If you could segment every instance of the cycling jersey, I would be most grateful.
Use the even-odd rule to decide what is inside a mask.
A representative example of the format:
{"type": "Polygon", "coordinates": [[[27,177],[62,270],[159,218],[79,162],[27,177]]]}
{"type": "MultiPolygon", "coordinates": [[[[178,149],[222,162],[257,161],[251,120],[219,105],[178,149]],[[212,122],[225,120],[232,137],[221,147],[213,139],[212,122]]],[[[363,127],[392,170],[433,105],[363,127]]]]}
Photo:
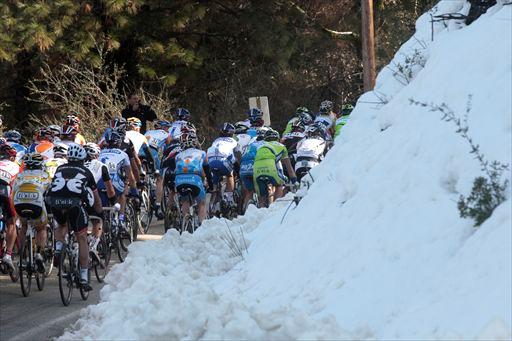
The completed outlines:
{"type": "Polygon", "coordinates": [[[298,142],[305,138],[305,134],[302,132],[290,132],[283,135],[281,142],[285,145],[287,149],[289,154],[292,155],[296,152],[298,142]]]}
{"type": "MultiPolygon", "coordinates": [[[[119,149],[115,148],[108,148],[106,149],[102,149],[99,157],[99,161],[106,165],[108,170],[109,175],[117,195],[119,195],[124,191],[126,174],[125,173],[125,168],[130,166],[130,160],[127,154],[123,151],[119,149]]],[[[104,189],[105,185],[100,180],[99,184],[99,188],[104,189]]]]}
{"type": "Polygon", "coordinates": [[[44,165],[45,165],[46,172],[49,174],[50,178],[53,178],[56,170],[59,166],[64,164],[67,163],[67,160],[63,158],[51,158],[46,161],[44,165]]]}
{"type": "Polygon", "coordinates": [[[186,121],[182,120],[178,120],[173,122],[169,130],[169,134],[173,140],[179,140],[180,136],[181,138],[182,130],[183,126],[185,126],[189,123],[186,121]]]}
{"type": "MultiPolygon", "coordinates": [[[[161,161],[164,151],[169,135],[165,130],[159,129],[157,130],[150,130],[146,132],[146,136],[151,153],[155,163],[155,169],[161,169],[161,161]]],[[[145,152],[140,154],[145,155],[145,152]]]]}
{"type": "Polygon", "coordinates": [[[243,154],[249,145],[249,144],[253,142],[257,139],[256,138],[251,136],[251,135],[245,133],[236,135],[236,139],[238,144],[235,150],[241,154],[243,154]]]}
{"type": "Polygon", "coordinates": [[[21,164],[21,160],[27,151],[27,148],[24,146],[20,144],[13,142],[7,142],[7,144],[11,145],[16,151],[17,153],[16,158],[16,162],[19,164],[21,164]]]}
{"type": "Polygon", "coordinates": [[[320,161],[323,155],[325,150],[326,144],[325,140],[319,137],[312,137],[304,139],[297,144],[297,160],[304,158],[311,158],[320,161]]]}
{"type": "Polygon", "coordinates": [[[45,193],[51,182],[51,178],[45,170],[41,169],[42,170],[26,170],[18,174],[18,175],[13,185],[13,202],[18,215],[23,218],[29,218],[33,220],[36,225],[38,225],[46,223],[47,219],[46,207],[44,197],[45,193]]]}
{"type": "Polygon", "coordinates": [[[93,207],[94,199],[93,193],[96,189],[96,183],[92,174],[87,167],[80,162],[69,162],[69,163],[59,166],[52,181],[49,193],[50,204],[52,212],[57,223],[61,225],[69,222],[70,228],[75,231],[86,229],[88,224],[88,215],[83,204],[93,207]]]}
{"type": "Polygon", "coordinates": [[[50,159],[54,157],[53,152],[53,147],[54,147],[53,143],[52,143],[48,141],[42,141],[38,142],[34,142],[28,149],[28,153],[38,153],[42,155],[44,160],[50,159]]]}
{"type": "Polygon", "coordinates": [[[250,135],[252,138],[256,138],[258,134],[258,132],[262,130],[265,131],[269,130],[271,128],[264,126],[260,127],[252,127],[246,131],[246,134],[250,135]]]}
{"type": "Polygon", "coordinates": [[[142,134],[136,131],[132,130],[126,132],[126,137],[132,142],[135,151],[138,155],[141,151],[141,149],[143,145],[148,144],[148,141],[146,137],[142,134]]]}
{"type": "Polygon", "coordinates": [[[317,116],[314,121],[314,123],[318,123],[319,122],[325,126],[327,131],[333,129],[336,118],[331,115],[322,115],[324,114],[317,116]]]}
{"type": "Polygon", "coordinates": [[[234,138],[228,137],[219,137],[213,142],[211,147],[207,149],[207,156],[210,161],[215,160],[221,160],[230,159],[230,160],[234,159],[234,150],[238,143],[234,138]]]}
{"type": "Polygon", "coordinates": [[[299,118],[297,117],[292,117],[288,122],[286,126],[284,131],[283,132],[283,136],[291,132],[292,130],[293,124],[299,120],[299,118]]]}
{"type": "Polygon", "coordinates": [[[203,165],[208,162],[208,160],[205,152],[194,148],[189,148],[179,153],[176,157],[176,172],[175,183],[177,191],[180,192],[183,188],[192,187],[194,188],[193,195],[200,200],[204,200],[206,195],[203,183],[203,165]]]}
{"type": "Polygon", "coordinates": [[[11,186],[20,170],[19,165],[15,162],[7,160],[0,160],[0,202],[4,216],[8,219],[15,217],[16,213],[11,198],[11,186]]]}
{"type": "Polygon", "coordinates": [[[105,164],[97,159],[93,159],[85,162],[85,166],[91,171],[95,180],[96,184],[100,184],[100,181],[106,182],[104,181],[109,181],[111,180],[108,168],[105,164]]]}
{"type": "Polygon", "coordinates": [[[249,145],[246,149],[245,153],[242,155],[240,167],[240,176],[244,175],[251,176],[252,178],[253,172],[253,166],[257,151],[264,143],[264,141],[255,141],[249,145]]]}
{"type": "Polygon", "coordinates": [[[283,173],[282,166],[280,160],[288,157],[288,151],[284,145],[276,141],[271,141],[269,142],[264,142],[257,150],[254,162],[253,171],[253,180],[258,194],[263,195],[268,194],[266,184],[268,180],[274,185],[283,185],[285,179],[283,173]]]}
{"type": "Polygon", "coordinates": [[[86,140],[85,140],[84,136],[79,133],[77,133],[74,140],[74,143],[81,145],[85,145],[86,144],[86,140]]]}
{"type": "Polygon", "coordinates": [[[342,128],[347,122],[349,118],[349,116],[345,115],[347,116],[342,116],[336,120],[335,127],[335,136],[333,137],[337,137],[339,135],[342,128]]]}

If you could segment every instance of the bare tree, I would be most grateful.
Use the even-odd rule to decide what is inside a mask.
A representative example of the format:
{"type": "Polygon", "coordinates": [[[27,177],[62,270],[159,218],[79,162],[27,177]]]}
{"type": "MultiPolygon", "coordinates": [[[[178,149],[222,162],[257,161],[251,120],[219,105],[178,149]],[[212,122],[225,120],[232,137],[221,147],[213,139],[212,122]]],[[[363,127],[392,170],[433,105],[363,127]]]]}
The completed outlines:
{"type": "Polygon", "coordinates": [[[65,116],[71,113],[77,115],[81,120],[85,128],[82,132],[87,140],[96,140],[103,129],[107,120],[121,112],[124,106],[124,102],[119,90],[120,81],[125,74],[124,68],[116,64],[108,64],[106,60],[108,52],[101,44],[95,44],[98,55],[96,65],[81,63],[74,61],[51,68],[46,62],[41,69],[39,78],[31,80],[28,85],[31,95],[29,99],[41,104],[43,108],[47,108],[47,114],[43,116],[30,115],[30,121],[36,125],[60,124],[65,116]]]}

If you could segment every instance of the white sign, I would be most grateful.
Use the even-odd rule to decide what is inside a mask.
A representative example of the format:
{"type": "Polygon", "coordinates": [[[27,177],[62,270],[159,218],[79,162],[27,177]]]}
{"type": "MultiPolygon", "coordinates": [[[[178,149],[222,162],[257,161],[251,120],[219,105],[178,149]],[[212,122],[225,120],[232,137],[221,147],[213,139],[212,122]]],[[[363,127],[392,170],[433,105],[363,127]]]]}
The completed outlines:
{"type": "Polygon", "coordinates": [[[253,97],[249,98],[249,109],[256,108],[260,108],[263,112],[263,116],[264,124],[269,127],[271,123],[270,118],[270,114],[268,101],[268,97],[264,96],[259,96],[257,97],[253,97]]]}

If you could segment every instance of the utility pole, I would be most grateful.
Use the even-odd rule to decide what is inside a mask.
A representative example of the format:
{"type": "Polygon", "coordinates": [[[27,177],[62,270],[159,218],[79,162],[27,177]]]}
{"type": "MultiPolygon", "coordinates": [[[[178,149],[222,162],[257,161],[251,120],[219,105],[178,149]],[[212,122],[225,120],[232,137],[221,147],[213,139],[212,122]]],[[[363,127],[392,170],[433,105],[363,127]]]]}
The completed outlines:
{"type": "Polygon", "coordinates": [[[361,0],[362,16],[362,42],[363,72],[363,77],[364,91],[369,91],[373,89],[375,85],[376,71],[375,52],[374,29],[373,6],[373,0],[361,0]]]}

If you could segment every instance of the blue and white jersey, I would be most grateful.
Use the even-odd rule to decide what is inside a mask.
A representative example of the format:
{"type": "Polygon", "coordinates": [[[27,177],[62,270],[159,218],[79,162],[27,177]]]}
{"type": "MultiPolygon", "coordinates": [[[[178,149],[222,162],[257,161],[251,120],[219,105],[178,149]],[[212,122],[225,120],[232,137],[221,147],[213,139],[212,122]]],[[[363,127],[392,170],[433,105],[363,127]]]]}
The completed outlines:
{"type": "MultiPolygon", "coordinates": [[[[125,167],[130,166],[130,162],[129,158],[127,154],[121,150],[116,148],[106,148],[101,150],[99,157],[99,161],[106,165],[113,185],[115,189],[119,191],[123,191],[125,186],[125,180],[126,176],[125,171],[125,167]]],[[[105,188],[103,181],[99,181],[98,186],[101,189],[105,188]]]]}
{"type": "Polygon", "coordinates": [[[244,153],[246,149],[249,145],[250,144],[256,140],[256,137],[252,137],[251,135],[244,133],[242,134],[237,134],[236,139],[238,144],[235,150],[236,151],[242,154],[244,153]]]}
{"type": "Polygon", "coordinates": [[[150,147],[159,151],[164,149],[165,146],[167,142],[168,136],[169,138],[169,133],[164,130],[160,129],[156,129],[158,130],[150,130],[145,133],[145,136],[150,147]]]}
{"type": "Polygon", "coordinates": [[[182,131],[182,127],[188,124],[188,122],[183,120],[178,120],[173,122],[169,130],[169,134],[173,140],[179,139],[181,137],[182,131]]]}
{"type": "Polygon", "coordinates": [[[263,145],[265,141],[256,141],[252,143],[246,148],[246,152],[242,155],[240,167],[240,175],[251,175],[252,177],[253,171],[253,167],[256,154],[259,148],[263,145]]]}
{"type": "Polygon", "coordinates": [[[193,148],[189,148],[178,153],[175,160],[176,164],[176,175],[185,174],[193,174],[201,176],[203,175],[203,164],[208,160],[205,152],[198,149],[193,148]]]}
{"type": "Polygon", "coordinates": [[[220,137],[215,139],[211,147],[207,151],[207,156],[209,161],[218,160],[227,160],[225,159],[234,160],[234,150],[237,146],[237,142],[234,138],[228,137],[220,137]]]}
{"type": "Polygon", "coordinates": [[[23,157],[27,152],[27,148],[24,146],[20,144],[13,142],[6,142],[15,149],[17,153],[16,158],[16,162],[21,163],[21,160],[23,157]]]}

